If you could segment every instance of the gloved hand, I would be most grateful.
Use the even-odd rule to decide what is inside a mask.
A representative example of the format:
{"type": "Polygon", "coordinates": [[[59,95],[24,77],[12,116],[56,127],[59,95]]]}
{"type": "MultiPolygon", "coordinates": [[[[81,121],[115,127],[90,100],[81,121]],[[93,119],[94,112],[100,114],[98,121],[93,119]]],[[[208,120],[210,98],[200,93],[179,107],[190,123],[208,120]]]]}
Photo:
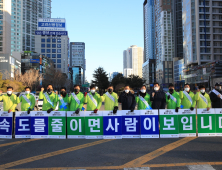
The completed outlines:
{"type": "Polygon", "coordinates": [[[113,112],[113,113],[117,113],[118,107],[119,106],[115,106],[113,112]]]}
{"type": "Polygon", "coordinates": [[[52,113],[50,112],[54,110],[52,109],[53,108],[49,109],[48,108],[47,113],[52,113]]]}
{"type": "Polygon", "coordinates": [[[193,111],[194,109],[194,107],[191,107],[190,110],[193,111]]]}
{"type": "Polygon", "coordinates": [[[86,97],[87,93],[86,91],[84,94],[84,97],[86,97]]]}
{"type": "Polygon", "coordinates": [[[33,110],[31,109],[30,107],[27,112],[29,114],[31,113],[29,112],[33,110]]]}
{"type": "Polygon", "coordinates": [[[96,109],[95,108],[94,113],[97,113],[98,109],[96,109]]]}
{"type": "Polygon", "coordinates": [[[178,112],[179,111],[179,107],[176,107],[175,112],[178,112]]]}
{"type": "Polygon", "coordinates": [[[131,112],[135,111],[133,110],[135,109],[131,109],[131,112]]]}
{"type": "Polygon", "coordinates": [[[168,101],[170,99],[170,95],[168,95],[168,101]]]}
{"type": "Polygon", "coordinates": [[[80,110],[79,108],[74,112],[77,114],[79,114],[80,110]]]}

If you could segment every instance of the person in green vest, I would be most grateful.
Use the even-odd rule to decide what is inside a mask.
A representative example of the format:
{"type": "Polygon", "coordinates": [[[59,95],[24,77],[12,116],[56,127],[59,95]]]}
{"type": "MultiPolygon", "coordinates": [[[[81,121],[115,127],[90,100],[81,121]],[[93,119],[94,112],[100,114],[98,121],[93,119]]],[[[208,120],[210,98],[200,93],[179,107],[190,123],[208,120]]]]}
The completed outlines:
{"type": "Polygon", "coordinates": [[[146,94],[146,86],[144,85],[140,88],[140,92],[137,93],[138,96],[137,96],[135,100],[136,100],[136,102],[138,105],[137,109],[140,110],[145,110],[152,109],[151,106],[150,96],[147,92],[146,94]]]}
{"type": "Polygon", "coordinates": [[[178,112],[179,108],[181,105],[181,100],[178,93],[175,91],[174,86],[171,82],[169,85],[169,90],[166,94],[166,97],[167,109],[175,109],[175,112],[178,112]]]}
{"type": "Polygon", "coordinates": [[[57,105],[58,100],[58,96],[54,93],[53,92],[53,86],[50,84],[48,84],[47,87],[47,92],[43,92],[44,90],[43,86],[41,89],[41,92],[39,94],[39,99],[43,99],[43,105],[42,109],[43,111],[47,111],[47,113],[49,113],[54,110],[55,110],[55,109],[57,105]]]}
{"type": "Polygon", "coordinates": [[[79,114],[80,110],[81,112],[84,104],[84,94],[80,92],[80,85],[75,85],[74,87],[74,91],[69,98],[70,106],[70,111],[75,111],[76,114],[79,114]]]}
{"type": "Polygon", "coordinates": [[[191,109],[189,110],[193,111],[196,105],[195,97],[193,96],[195,96],[193,92],[190,91],[190,86],[189,84],[185,84],[184,89],[184,91],[181,90],[179,93],[179,96],[181,100],[181,108],[184,109],[191,109]]]}
{"type": "Polygon", "coordinates": [[[22,102],[21,103],[21,111],[27,111],[28,113],[29,115],[31,110],[32,111],[34,109],[35,105],[35,98],[33,94],[29,92],[31,91],[31,88],[30,87],[26,87],[25,90],[25,94],[20,95],[17,99],[18,99],[18,103],[22,102]]]}
{"type": "Polygon", "coordinates": [[[58,95],[59,106],[58,107],[58,111],[69,111],[69,97],[66,91],[66,88],[65,87],[61,87],[60,90],[60,95],[58,95]]]}
{"type": "Polygon", "coordinates": [[[113,86],[111,85],[109,85],[108,89],[107,87],[107,92],[101,96],[102,102],[105,102],[105,110],[113,110],[113,113],[116,113],[118,109],[118,95],[114,92],[113,91],[113,86]]]}
{"type": "Polygon", "coordinates": [[[2,96],[2,91],[0,91],[0,101],[3,100],[3,111],[7,111],[8,113],[13,112],[15,112],[15,109],[17,105],[17,97],[14,93],[13,95],[13,87],[9,86],[8,88],[7,86],[7,94],[3,95],[2,96]]]}
{"type": "Polygon", "coordinates": [[[200,85],[199,88],[199,89],[196,94],[195,96],[195,100],[197,103],[197,108],[199,109],[203,109],[207,108],[207,111],[209,111],[211,106],[211,102],[210,97],[205,91],[205,87],[204,85],[200,85]]]}
{"type": "Polygon", "coordinates": [[[85,102],[87,105],[87,111],[94,111],[94,113],[98,113],[97,112],[100,108],[102,104],[102,101],[100,95],[96,92],[96,88],[95,85],[91,85],[90,88],[90,93],[88,93],[85,97],[85,102]]]}

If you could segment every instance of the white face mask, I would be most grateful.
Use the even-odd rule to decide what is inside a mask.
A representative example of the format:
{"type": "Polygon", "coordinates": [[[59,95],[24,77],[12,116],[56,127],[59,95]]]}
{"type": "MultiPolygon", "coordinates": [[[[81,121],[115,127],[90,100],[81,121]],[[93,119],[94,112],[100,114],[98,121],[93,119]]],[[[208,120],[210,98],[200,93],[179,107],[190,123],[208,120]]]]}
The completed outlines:
{"type": "Polygon", "coordinates": [[[25,94],[30,94],[30,91],[25,91],[25,94]]]}
{"type": "Polygon", "coordinates": [[[146,93],[146,90],[144,89],[141,90],[142,93],[146,93]]]}
{"type": "Polygon", "coordinates": [[[199,91],[202,93],[205,93],[205,90],[203,89],[199,91]]]}
{"type": "Polygon", "coordinates": [[[129,90],[125,90],[125,93],[129,93],[129,90]]]}
{"type": "Polygon", "coordinates": [[[154,87],[154,90],[157,91],[159,90],[159,87],[154,87]]]}
{"type": "Polygon", "coordinates": [[[7,94],[12,94],[12,91],[7,91],[7,94]]]}
{"type": "Polygon", "coordinates": [[[216,86],[216,89],[221,90],[221,86],[216,86]]]}
{"type": "Polygon", "coordinates": [[[185,90],[187,93],[190,89],[191,88],[185,88],[185,90]]]}
{"type": "Polygon", "coordinates": [[[91,93],[95,93],[95,90],[91,90],[91,93]]]}

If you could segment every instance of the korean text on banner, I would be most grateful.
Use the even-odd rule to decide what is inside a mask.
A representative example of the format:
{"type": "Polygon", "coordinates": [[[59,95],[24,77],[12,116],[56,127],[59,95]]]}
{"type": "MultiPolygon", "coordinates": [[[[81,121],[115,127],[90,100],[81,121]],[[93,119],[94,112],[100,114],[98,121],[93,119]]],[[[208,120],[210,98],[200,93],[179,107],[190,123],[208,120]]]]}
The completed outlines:
{"type": "Polygon", "coordinates": [[[129,110],[122,110],[122,138],[139,138],[141,137],[140,132],[140,111],[138,110],[134,110],[134,112],[132,112],[129,110]]]}
{"type": "Polygon", "coordinates": [[[178,118],[178,114],[176,113],[174,109],[160,109],[159,112],[160,131],[160,138],[178,138],[179,136],[178,118]]]}
{"type": "Polygon", "coordinates": [[[0,112],[0,138],[4,138],[11,139],[12,137],[12,133],[13,123],[12,118],[13,120],[13,113],[11,112],[12,113],[4,112],[0,112]]]}
{"type": "Polygon", "coordinates": [[[122,111],[117,111],[117,113],[113,113],[113,111],[103,111],[103,130],[104,134],[103,138],[106,139],[122,139],[122,111]]]}
{"type": "Polygon", "coordinates": [[[215,136],[216,136],[216,129],[215,116],[216,118],[215,113],[215,109],[213,109],[211,108],[208,112],[207,109],[197,109],[198,125],[198,137],[215,136]]]}
{"type": "Polygon", "coordinates": [[[19,112],[16,112],[15,115],[15,138],[31,138],[31,124],[30,126],[31,115],[26,112],[28,111],[23,111],[19,112]]]}
{"type": "Polygon", "coordinates": [[[76,114],[76,113],[72,111],[68,111],[67,114],[67,138],[70,139],[85,139],[85,121],[84,112],[79,112],[79,114],[76,114]]]}
{"type": "Polygon", "coordinates": [[[102,111],[98,111],[97,113],[94,113],[94,111],[86,111],[84,115],[85,115],[85,138],[88,139],[103,139],[103,122],[102,111]]]}
{"type": "Polygon", "coordinates": [[[159,121],[158,110],[140,110],[141,128],[141,138],[159,138],[159,121]]]}

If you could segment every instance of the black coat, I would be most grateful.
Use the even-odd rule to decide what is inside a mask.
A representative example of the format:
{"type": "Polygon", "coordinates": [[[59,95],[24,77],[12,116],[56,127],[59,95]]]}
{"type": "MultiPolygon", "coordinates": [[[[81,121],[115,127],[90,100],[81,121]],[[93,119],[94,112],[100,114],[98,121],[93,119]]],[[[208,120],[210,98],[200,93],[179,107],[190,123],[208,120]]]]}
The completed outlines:
{"type": "Polygon", "coordinates": [[[122,92],[119,97],[118,102],[121,103],[122,103],[122,110],[134,110],[136,105],[135,96],[130,92],[128,93],[122,92]]]}
{"type": "Polygon", "coordinates": [[[150,97],[151,102],[152,100],[152,109],[165,109],[166,107],[166,97],[164,92],[159,90],[160,91],[156,92],[155,91],[151,92],[150,97]],[[152,95],[152,94],[154,92],[155,94],[153,98],[152,95]]]}
{"type": "MultiPolygon", "coordinates": [[[[222,108],[222,99],[218,98],[216,94],[213,92],[210,93],[210,97],[212,104],[212,108],[222,108]]],[[[222,92],[217,90],[221,95],[222,93],[222,92]]]]}

